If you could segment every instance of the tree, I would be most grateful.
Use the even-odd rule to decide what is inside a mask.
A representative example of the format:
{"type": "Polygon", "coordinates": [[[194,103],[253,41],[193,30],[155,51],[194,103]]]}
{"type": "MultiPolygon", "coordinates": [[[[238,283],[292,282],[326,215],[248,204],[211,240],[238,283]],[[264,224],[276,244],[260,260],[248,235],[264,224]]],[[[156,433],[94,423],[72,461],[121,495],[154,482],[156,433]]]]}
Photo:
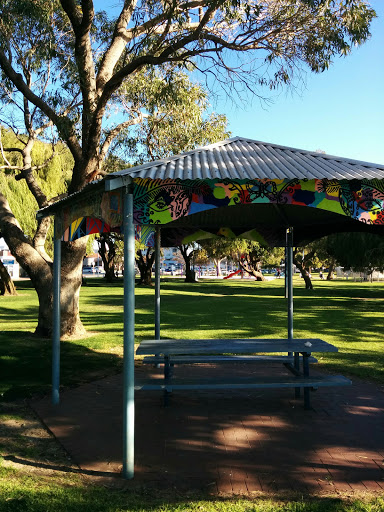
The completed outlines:
{"type": "Polygon", "coordinates": [[[14,284],[6,268],[1,260],[0,261],[0,295],[17,295],[16,289],[14,284]]]}
{"type": "Polygon", "coordinates": [[[135,80],[124,86],[124,99],[146,109],[142,122],[135,125],[128,131],[122,131],[115,141],[113,151],[122,155],[127,160],[139,164],[160,159],[191,150],[197,147],[223,140],[230,135],[227,129],[227,117],[213,112],[207,114],[210,107],[208,100],[208,93],[206,89],[191,80],[187,73],[179,69],[172,69],[168,66],[164,68],[139,73],[135,80]]]}
{"type": "MultiPolygon", "coordinates": [[[[32,126],[28,135],[19,135],[15,126],[7,130],[0,127],[1,140],[0,145],[3,163],[0,167],[6,170],[5,174],[0,174],[1,191],[0,196],[0,225],[4,237],[10,249],[18,261],[27,272],[38,294],[40,307],[36,333],[42,335],[47,334],[45,326],[50,324],[52,315],[51,308],[52,304],[51,281],[48,277],[51,273],[52,263],[52,234],[50,218],[46,218],[37,222],[34,213],[38,208],[46,206],[51,202],[47,197],[57,196],[67,188],[68,171],[72,165],[72,158],[70,152],[60,144],[53,147],[35,140],[32,126]]],[[[68,283],[64,275],[63,280],[63,296],[69,296],[68,283]]],[[[26,112],[24,116],[27,125],[30,120],[26,112]]],[[[71,324],[70,311],[67,318],[71,324]]],[[[66,322],[65,315],[62,322],[66,322]]]]}
{"type": "Polygon", "coordinates": [[[189,283],[193,283],[197,282],[195,273],[191,265],[194,260],[195,255],[199,253],[200,248],[197,244],[191,243],[189,244],[183,244],[178,247],[180,251],[184,261],[185,267],[185,282],[189,283]]]}
{"type": "Polygon", "coordinates": [[[313,289],[313,285],[311,277],[312,267],[328,267],[328,271],[327,280],[332,280],[336,264],[336,258],[330,253],[328,245],[329,245],[328,238],[330,237],[323,237],[323,238],[315,240],[307,245],[299,247],[295,247],[293,251],[293,262],[300,271],[303,278],[306,289],[313,289]]]}
{"type": "Polygon", "coordinates": [[[221,262],[226,258],[230,256],[234,246],[233,240],[229,239],[220,238],[216,239],[208,239],[200,241],[200,243],[206,254],[208,259],[212,260],[215,266],[217,276],[221,276],[221,262]]]}
{"type": "Polygon", "coordinates": [[[269,247],[265,247],[256,241],[247,240],[238,238],[233,239],[227,238],[228,239],[221,238],[213,240],[202,240],[200,243],[208,255],[214,255],[217,261],[221,260],[228,257],[237,262],[241,270],[254,277],[258,281],[264,281],[265,279],[261,271],[262,266],[279,266],[283,257],[283,249],[278,247],[274,248],[269,247]]]}
{"type": "Polygon", "coordinates": [[[313,260],[316,254],[316,248],[310,245],[305,248],[301,247],[295,247],[293,250],[293,261],[297,268],[300,270],[302,278],[304,279],[305,289],[313,289],[313,285],[311,279],[311,268],[313,265],[313,260]]]}
{"type": "MultiPolygon", "coordinates": [[[[18,120],[29,112],[35,124],[28,136],[45,138],[52,127],[52,135],[65,143],[73,158],[73,169],[67,192],[75,192],[104,172],[103,163],[117,136],[143,121],[147,111],[125,96],[124,87],[133,87],[142,74],[150,80],[155,69],[162,69],[171,84],[174,70],[190,66],[214,78],[219,84],[239,87],[257,94],[261,85],[274,88],[295,83],[299,70],[306,67],[315,72],[326,70],[335,55],[347,55],[353,46],[363,43],[369,36],[369,25],[376,13],[362,0],[272,0],[265,2],[254,0],[200,0],[196,2],[142,1],[125,0],[114,19],[108,19],[104,12],[95,13],[92,0],[3,0],[0,9],[0,100],[5,108],[2,112],[18,120]],[[240,65],[234,54],[243,56],[240,65]]],[[[23,268],[39,280],[38,293],[40,302],[38,332],[47,335],[51,329],[52,283],[51,262],[38,251],[24,233],[5,196],[0,194],[0,228],[11,250],[23,268]]],[[[75,335],[84,331],[78,313],[78,300],[81,283],[81,268],[86,246],[86,239],[62,244],[62,333],[68,335],[75,335]]],[[[30,175],[29,169],[24,167],[22,174],[30,175]]]]}
{"type": "Polygon", "coordinates": [[[121,258],[122,252],[123,239],[122,235],[115,233],[103,233],[95,239],[97,240],[99,253],[102,259],[105,272],[105,278],[107,282],[111,283],[117,279],[116,270],[116,266],[121,258]]]}
{"type": "Polygon", "coordinates": [[[140,273],[140,278],[138,284],[143,285],[152,286],[152,271],[155,260],[156,254],[155,249],[151,247],[144,248],[138,248],[136,251],[136,262],[138,266],[140,273]]]}
{"type": "Polygon", "coordinates": [[[369,233],[355,233],[340,233],[331,235],[325,238],[325,242],[328,252],[339,264],[345,268],[351,268],[358,272],[362,271],[371,274],[375,268],[382,270],[384,267],[384,240],[382,236],[369,233]]]}
{"type": "Polygon", "coordinates": [[[262,245],[255,241],[244,241],[239,244],[238,249],[239,266],[244,271],[255,278],[258,281],[264,281],[265,279],[261,271],[263,265],[266,266],[279,266],[283,257],[283,249],[279,247],[271,248],[262,246],[262,245]]]}

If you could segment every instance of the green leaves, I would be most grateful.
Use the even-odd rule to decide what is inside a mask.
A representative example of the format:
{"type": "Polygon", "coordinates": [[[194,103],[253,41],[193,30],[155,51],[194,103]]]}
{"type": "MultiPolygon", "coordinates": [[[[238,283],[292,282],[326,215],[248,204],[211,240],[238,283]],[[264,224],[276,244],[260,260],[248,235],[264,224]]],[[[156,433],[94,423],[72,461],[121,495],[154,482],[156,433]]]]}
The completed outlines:
{"type": "Polygon", "coordinates": [[[193,82],[185,71],[176,66],[167,65],[156,69],[148,67],[144,68],[124,83],[119,100],[132,111],[137,110],[144,112],[146,116],[142,123],[121,132],[113,149],[124,151],[125,158],[130,159],[136,163],[163,158],[175,154],[203,145],[227,138],[228,134],[226,129],[227,121],[226,117],[209,111],[209,107],[206,90],[198,84],[193,82]]]}

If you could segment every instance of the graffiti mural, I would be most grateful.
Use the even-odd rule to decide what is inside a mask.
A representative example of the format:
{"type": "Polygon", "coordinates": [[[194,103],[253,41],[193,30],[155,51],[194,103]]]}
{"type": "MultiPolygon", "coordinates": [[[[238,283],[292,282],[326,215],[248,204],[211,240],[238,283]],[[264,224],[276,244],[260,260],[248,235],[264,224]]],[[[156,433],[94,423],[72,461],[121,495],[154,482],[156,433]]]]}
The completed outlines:
{"type": "MultiPolygon", "coordinates": [[[[150,247],[154,242],[154,225],[164,226],[175,220],[201,212],[216,208],[250,204],[264,204],[297,205],[320,209],[372,225],[384,225],[384,180],[375,179],[371,180],[284,179],[240,180],[186,180],[135,178],[133,187],[134,203],[134,221],[137,226],[136,233],[137,238],[150,247]]],[[[72,240],[87,234],[101,232],[120,231],[122,223],[122,203],[123,199],[121,189],[111,192],[100,192],[84,204],[71,205],[63,209],[62,226],[65,240],[72,240]]],[[[209,236],[238,236],[242,233],[233,233],[230,227],[224,226],[214,232],[205,230],[175,230],[174,243],[183,243],[209,236]]],[[[262,241],[264,236],[255,228],[241,235],[262,241]]]]}
{"type": "Polygon", "coordinates": [[[134,183],[134,215],[136,224],[166,224],[179,218],[213,208],[234,206],[240,204],[273,203],[298,205],[317,208],[343,215],[368,224],[384,224],[384,180],[301,180],[297,179],[287,180],[206,180],[158,180],[135,178],[134,183]]]}

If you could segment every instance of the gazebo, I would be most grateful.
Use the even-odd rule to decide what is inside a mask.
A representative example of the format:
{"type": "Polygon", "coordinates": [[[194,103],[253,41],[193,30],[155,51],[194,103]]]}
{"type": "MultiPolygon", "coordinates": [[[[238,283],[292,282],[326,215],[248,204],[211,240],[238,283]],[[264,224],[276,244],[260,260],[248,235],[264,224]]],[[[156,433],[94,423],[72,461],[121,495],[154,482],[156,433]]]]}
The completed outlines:
{"type": "Polygon", "coordinates": [[[61,240],[70,241],[93,233],[120,232],[124,233],[124,333],[123,476],[131,479],[134,474],[134,282],[135,238],[156,249],[155,280],[155,339],[160,339],[160,246],[168,247],[212,237],[242,237],[272,246],[283,246],[287,247],[288,339],[293,339],[292,246],[336,232],[361,230],[384,235],[384,166],[236,137],[188,152],[107,175],[104,179],[89,184],[80,191],[38,211],[38,217],[55,216],[54,271],[53,377],[52,402],[59,404],[60,318],[60,294],[61,240]]]}

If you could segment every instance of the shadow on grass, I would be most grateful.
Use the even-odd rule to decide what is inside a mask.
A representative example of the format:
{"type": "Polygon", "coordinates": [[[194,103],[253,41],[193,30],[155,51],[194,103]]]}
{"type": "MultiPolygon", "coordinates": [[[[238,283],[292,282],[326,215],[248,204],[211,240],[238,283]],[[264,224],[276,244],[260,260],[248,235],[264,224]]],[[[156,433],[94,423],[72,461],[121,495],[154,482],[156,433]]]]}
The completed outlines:
{"type": "Polygon", "coordinates": [[[33,322],[37,324],[38,312],[38,306],[33,306],[25,307],[24,303],[21,310],[20,306],[20,302],[16,298],[15,307],[9,307],[8,303],[6,307],[0,309],[0,324],[4,327],[11,322],[16,322],[21,320],[25,323],[29,322],[33,322]]]}
{"type": "Polygon", "coordinates": [[[82,469],[74,467],[59,465],[55,464],[51,464],[28,460],[17,456],[11,455],[5,455],[3,459],[17,464],[43,469],[54,471],[58,471],[68,473],[81,474],[91,476],[102,476],[106,477],[119,478],[118,474],[109,472],[97,471],[82,469]]]}
{"type": "MultiPolygon", "coordinates": [[[[161,334],[163,338],[285,338],[287,334],[287,304],[284,295],[284,282],[274,283],[202,281],[195,284],[188,284],[178,280],[167,280],[161,283],[161,334]]],[[[384,357],[382,329],[384,317],[384,287],[351,281],[315,283],[315,290],[307,290],[298,286],[296,281],[294,292],[294,336],[323,338],[339,347],[339,353],[320,357],[320,363],[326,361],[328,367],[339,372],[384,381],[384,357]]],[[[135,317],[136,341],[153,337],[154,325],[154,291],[150,289],[139,289],[136,295],[136,313],[135,317]]],[[[87,298],[96,310],[102,310],[103,304],[117,309],[122,303],[122,295],[111,295],[106,298],[100,293],[87,298]]],[[[113,332],[118,332],[122,323],[122,307],[119,311],[100,313],[102,322],[113,332]]],[[[92,313],[88,312],[82,315],[86,322],[92,322],[92,313]]]]}
{"type": "MultiPolygon", "coordinates": [[[[180,280],[162,280],[161,315],[162,338],[189,338],[194,337],[217,338],[285,338],[287,330],[286,301],[284,297],[284,282],[274,283],[204,281],[194,284],[187,284],[180,280]]],[[[294,334],[298,337],[321,337],[340,347],[340,353],[327,355],[326,360],[328,366],[342,373],[350,369],[359,368],[359,375],[384,379],[384,358],[382,330],[384,311],[384,287],[367,286],[367,283],[338,282],[334,283],[321,283],[312,292],[296,286],[294,306],[294,334]]],[[[98,335],[93,338],[62,343],[61,366],[61,381],[64,386],[70,386],[117,372],[121,367],[121,359],[118,355],[103,352],[103,347],[120,347],[123,324],[123,293],[121,281],[111,285],[100,279],[90,280],[84,293],[81,317],[88,330],[98,330],[98,335]]],[[[0,332],[0,354],[2,366],[0,388],[3,398],[9,400],[38,393],[45,393],[50,389],[51,375],[51,342],[34,337],[31,333],[11,330],[0,332]]],[[[136,295],[136,313],[135,318],[136,342],[154,335],[154,289],[139,288],[136,295]]],[[[6,313],[0,313],[0,320],[5,327],[10,322],[31,323],[36,320],[37,306],[23,307],[22,311],[9,302],[6,313]]],[[[29,288],[30,282],[22,282],[22,286],[29,288]]]]}
{"type": "MultiPolygon", "coordinates": [[[[52,355],[51,340],[39,338],[28,332],[12,331],[0,332],[0,358],[2,365],[0,381],[0,395],[2,400],[6,401],[46,394],[50,391],[51,383],[51,365],[52,355]]],[[[113,354],[97,352],[74,342],[61,342],[61,374],[60,378],[62,386],[66,387],[83,383],[115,373],[121,370],[121,358],[113,354]]]]}
{"type": "Polygon", "coordinates": [[[68,487],[53,486],[48,489],[32,488],[30,482],[28,486],[13,489],[12,498],[0,497],[0,511],[15,512],[23,511],[66,512],[110,512],[114,510],[130,512],[192,512],[196,511],[213,512],[315,512],[350,512],[354,511],[367,512],[372,509],[358,501],[355,509],[339,498],[332,498],[326,497],[309,500],[296,499],[297,501],[276,503],[275,505],[267,498],[247,499],[239,497],[233,498],[220,497],[213,498],[207,494],[178,493],[171,489],[164,489],[156,492],[145,489],[136,490],[107,488],[83,485],[68,487]]]}

